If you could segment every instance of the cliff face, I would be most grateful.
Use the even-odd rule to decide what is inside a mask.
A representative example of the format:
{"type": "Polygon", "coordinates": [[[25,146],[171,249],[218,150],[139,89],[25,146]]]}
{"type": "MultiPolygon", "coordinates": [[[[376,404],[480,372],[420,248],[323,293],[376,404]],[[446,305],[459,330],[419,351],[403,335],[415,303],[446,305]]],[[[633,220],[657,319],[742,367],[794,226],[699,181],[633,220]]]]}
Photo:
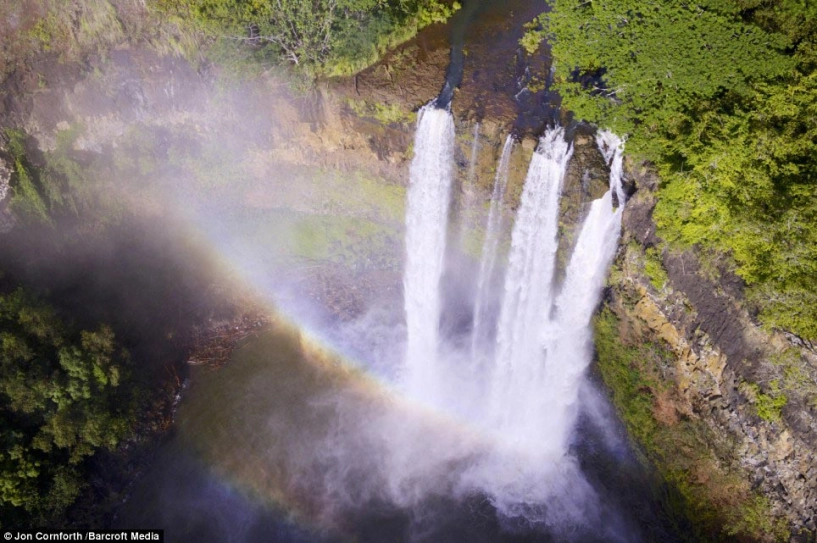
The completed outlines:
{"type": "MultiPolygon", "coordinates": [[[[811,344],[783,332],[764,330],[752,319],[742,295],[742,282],[720,263],[691,249],[681,252],[668,250],[657,235],[651,216],[655,201],[656,180],[646,168],[637,167],[629,174],[639,189],[624,212],[622,245],[610,276],[606,306],[617,319],[617,341],[626,346],[652,344],[661,355],[626,362],[632,369],[657,376],[661,386],[648,387],[652,418],[657,424],[656,435],[682,434],[686,426],[698,425],[698,437],[675,451],[648,439],[650,450],[665,470],[685,469],[689,496],[708,496],[722,517],[717,522],[726,524],[725,531],[753,539],[785,539],[786,523],[798,541],[813,541],[817,528],[817,354],[811,344]],[[778,520],[777,526],[741,525],[739,517],[748,515],[768,511],[778,520]],[[752,490],[760,494],[760,509],[742,508],[736,503],[752,501],[752,490]],[[733,485],[726,496],[714,486],[728,479],[733,485]],[[686,466],[665,458],[674,454],[688,459],[686,466]]],[[[610,364],[600,350],[600,365],[610,364]]]]}

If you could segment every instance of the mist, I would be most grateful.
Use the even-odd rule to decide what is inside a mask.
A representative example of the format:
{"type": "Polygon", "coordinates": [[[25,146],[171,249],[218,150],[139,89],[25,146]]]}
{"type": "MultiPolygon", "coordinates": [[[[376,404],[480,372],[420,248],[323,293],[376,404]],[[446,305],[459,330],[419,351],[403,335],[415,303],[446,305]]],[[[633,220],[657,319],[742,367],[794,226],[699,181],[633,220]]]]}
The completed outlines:
{"type": "MultiPolygon", "coordinates": [[[[555,317],[569,312],[578,294],[555,279],[557,195],[547,184],[561,183],[573,146],[559,129],[551,132],[532,156],[531,191],[512,203],[496,190],[496,226],[483,239],[494,261],[487,265],[456,239],[464,226],[448,219],[464,173],[457,136],[473,129],[444,110],[429,107],[414,121],[382,129],[351,115],[336,88],[318,87],[300,95],[280,80],[228,81],[180,62],[143,52],[117,51],[103,78],[82,78],[48,107],[34,107],[28,124],[40,126],[43,157],[31,152],[32,163],[48,167],[55,154],[83,167],[86,200],[45,227],[20,225],[3,239],[2,255],[8,279],[47,292],[51,301],[86,327],[108,321],[153,380],[172,371],[182,386],[171,432],[140,461],[138,477],[122,482],[123,504],[111,513],[112,526],[163,526],[170,541],[647,541],[644,524],[660,525],[656,504],[641,492],[654,482],[640,471],[605,396],[585,377],[593,355],[587,326],[599,297],[606,263],[595,263],[581,317],[566,324],[555,317]],[[202,330],[246,312],[261,310],[272,322],[243,341],[219,370],[187,364],[188,346],[202,330]],[[433,115],[443,127],[433,145],[412,138],[433,115]],[[552,365],[537,364],[543,346],[560,360],[576,360],[570,372],[559,374],[552,365]],[[411,190],[429,179],[446,181],[428,199],[413,197],[411,190]],[[474,335],[475,293],[482,284],[483,330],[474,335]],[[513,233],[520,216],[530,230],[547,222],[548,233],[513,233]],[[629,462],[630,470],[616,480],[604,472],[629,462]],[[425,206],[436,206],[435,222],[427,222],[425,206]],[[534,274],[518,263],[536,260],[534,274]],[[510,291],[523,293],[517,302],[507,302],[510,291]],[[546,159],[548,173],[534,169],[546,159]],[[412,219],[421,232],[412,238],[412,219]],[[73,127],[62,119],[82,119],[73,127]]],[[[446,108],[456,102],[467,23],[452,29],[446,108]]],[[[472,189],[481,196],[462,213],[487,225],[492,192],[472,189]]],[[[612,196],[581,215],[615,223],[612,196]]],[[[596,238],[609,262],[614,238],[596,238]]],[[[477,16],[476,3],[466,3],[462,22],[477,16]]],[[[518,150],[515,136],[502,130],[496,136],[518,150]]]]}

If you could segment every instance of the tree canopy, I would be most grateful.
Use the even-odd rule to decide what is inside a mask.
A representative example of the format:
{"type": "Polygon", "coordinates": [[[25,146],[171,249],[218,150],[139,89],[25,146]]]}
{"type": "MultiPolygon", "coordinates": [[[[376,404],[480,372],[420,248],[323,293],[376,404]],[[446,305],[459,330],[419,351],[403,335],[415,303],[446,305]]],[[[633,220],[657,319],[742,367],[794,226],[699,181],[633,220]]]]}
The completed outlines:
{"type": "Polygon", "coordinates": [[[129,391],[118,388],[127,378],[127,353],[117,348],[110,328],[103,326],[94,331],[73,332],[48,305],[19,288],[0,297],[0,442],[0,516],[5,522],[24,522],[47,523],[49,519],[59,517],[76,499],[85,484],[82,469],[83,462],[101,449],[113,449],[133,428],[136,410],[129,391]]]}
{"type": "Polygon", "coordinates": [[[158,9],[177,16],[209,35],[219,39],[255,46],[283,61],[309,72],[330,75],[347,75],[359,70],[374,62],[387,48],[412,36],[418,29],[431,23],[445,21],[460,5],[456,2],[446,3],[435,0],[187,0],[180,2],[165,0],[152,0],[158,9]]]}
{"type": "Polygon", "coordinates": [[[522,43],[528,50],[536,47],[546,38],[551,44],[556,71],[555,86],[576,116],[627,135],[629,152],[654,162],[662,178],[655,215],[660,235],[678,247],[696,245],[707,251],[730,255],[749,288],[748,297],[766,323],[814,340],[817,336],[817,170],[817,89],[815,85],[817,6],[798,0],[697,0],[691,3],[674,0],[551,0],[552,11],[536,19],[522,43]]]}

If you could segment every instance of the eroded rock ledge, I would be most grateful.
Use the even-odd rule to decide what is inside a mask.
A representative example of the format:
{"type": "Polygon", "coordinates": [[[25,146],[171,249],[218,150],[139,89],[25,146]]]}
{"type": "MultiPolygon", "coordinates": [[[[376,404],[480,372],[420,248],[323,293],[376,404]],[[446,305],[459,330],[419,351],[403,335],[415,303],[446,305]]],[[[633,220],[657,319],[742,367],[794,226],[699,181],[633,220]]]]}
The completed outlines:
{"type": "MultiPolygon", "coordinates": [[[[692,250],[671,253],[657,236],[651,215],[655,202],[655,177],[644,167],[630,173],[640,189],[625,211],[622,244],[612,272],[606,305],[618,317],[620,338],[624,344],[653,343],[662,347],[668,355],[650,362],[669,389],[654,395],[653,416],[664,428],[682,419],[701,421],[711,430],[707,444],[722,471],[735,474],[752,490],[767,498],[772,516],[786,521],[795,541],[812,541],[817,529],[817,405],[817,357],[807,344],[783,332],[763,330],[752,318],[743,300],[741,280],[715,263],[703,264],[692,250]]],[[[688,473],[693,481],[702,474],[688,473]]]]}

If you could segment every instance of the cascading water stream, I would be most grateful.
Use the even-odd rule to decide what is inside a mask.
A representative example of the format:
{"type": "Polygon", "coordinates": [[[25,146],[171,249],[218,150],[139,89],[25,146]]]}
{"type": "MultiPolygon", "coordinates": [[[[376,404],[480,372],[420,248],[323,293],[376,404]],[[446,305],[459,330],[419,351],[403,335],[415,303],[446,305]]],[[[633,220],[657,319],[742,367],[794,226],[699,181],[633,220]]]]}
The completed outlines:
{"type": "Polygon", "coordinates": [[[530,164],[512,234],[511,246],[497,333],[495,366],[491,381],[492,393],[488,420],[507,442],[526,448],[540,448],[548,438],[540,432],[541,420],[547,401],[540,396],[544,377],[540,340],[541,330],[548,318],[552,303],[552,291],[555,257],[558,246],[557,236],[560,193],[568,162],[572,154],[572,146],[565,140],[562,128],[549,129],[541,139],[530,164]]]}
{"type": "Polygon", "coordinates": [[[623,145],[620,139],[606,130],[597,135],[598,146],[610,165],[609,189],[603,197],[592,202],[588,214],[583,223],[566,271],[565,279],[556,301],[553,319],[544,329],[542,341],[546,354],[546,379],[542,394],[547,397],[548,423],[545,430],[555,449],[566,450],[578,410],[578,395],[584,373],[592,358],[592,340],[591,319],[600,297],[607,271],[617,249],[625,197],[622,181],[622,159],[623,145]],[[614,207],[614,194],[620,205],[614,207]]]}
{"type": "Polygon", "coordinates": [[[492,355],[490,348],[495,336],[494,329],[495,324],[491,321],[494,280],[497,274],[497,259],[503,220],[502,215],[503,200],[507,185],[509,172],[510,157],[514,144],[514,139],[510,134],[506,139],[497,169],[486,227],[475,297],[473,324],[471,340],[471,359],[475,360],[492,355]]]}
{"type": "MultiPolygon", "coordinates": [[[[579,509],[580,496],[592,495],[568,449],[576,418],[584,374],[592,356],[591,316],[597,305],[608,268],[617,246],[625,196],[622,186],[621,141],[609,132],[600,132],[596,140],[610,166],[610,188],[603,197],[592,202],[580,229],[560,288],[555,285],[561,190],[573,150],[560,127],[550,129],[542,136],[530,164],[512,233],[498,319],[493,323],[497,310],[489,306],[495,277],[502,268],[498,257],[502,228],[502,207],[513,140],[508,137],[497,169],[474,302],[472,340],[469,347],[440,337],[441,291],[450,190],[452,181],[454,129],[450,113],[428,106],[420,113],[410,174],[406,232],[407,257],[404,282],[407,335],[405,386],[412,397],[465,418],[495,438],[493,448],[460,475],[459,485],[488,493],[497,508],[513,516],[533,505],[552,504],[553,493],[572,486],[577,501],[563,501],[564,507],[579,509]]],[[[399,460],[406,448],[402,447],[394,455],[399,460]]],[[[399,478],[396,488],[407,482],[399,478]]]]}
{"type": "Polygon", "coordinates": [[[453,172],[454,125],[452,116],[447,110],[427,106],[420,110],[414,145],[414,157],[411,164],[406,217],[406,259],[404,277],[404,289],[407,338],[405,373],[404,379],[407,390],[416,397],[428,402],[438,401],[439,384],[437,361],[441,304],[440,295],[440,281],[443,271],[449,203],[453,172]]]}

